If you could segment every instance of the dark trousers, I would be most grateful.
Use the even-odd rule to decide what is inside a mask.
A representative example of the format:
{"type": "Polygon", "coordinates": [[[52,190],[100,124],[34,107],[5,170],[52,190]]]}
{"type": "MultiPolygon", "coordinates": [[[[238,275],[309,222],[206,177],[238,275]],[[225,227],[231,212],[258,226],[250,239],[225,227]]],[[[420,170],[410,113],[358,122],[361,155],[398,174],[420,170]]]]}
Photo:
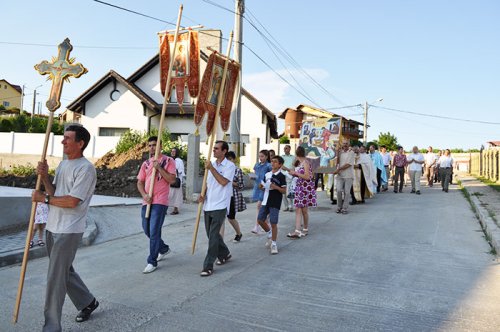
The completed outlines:
{"type": "Polygon", "coordinates": [[[318,183],[321,178],[321,187],[323,191],[324,189],[324,180],[323,173],[316,173],[315,176],[315,188],[317,189],[318,187],[318,183]]]}
{"type": "Polygon", "coordinates": [[[381,187],[382,183],[382,179],[381,174],[382,174],[382,170],[377,168],[377,192],[380,192],[381,187]]]}
{"type": "Polygon", "coordinates": [[[394,190],[397,191],[397,190],[402,191],[404,183],[404,174],[405,172],[404,167],[397,167],[395,168],[394,183],[394,190]],[[399,188],[398,187],[398,182],[399,184],[399,188]]]}
{"type": "MultiPolygon", "coordinates": [[[[365,200],[366,183],[362,169],[361,170],[361,179],[360,183],[361,201],[364,202],[365,200]]],[[[353,202],[357,202],[356,198],[355,198],[353,186],[352,188],[351,186],[351,197],[353,202]]]]}
{"type": "Polygon", "coordinates": [[[331,187],[330,194],[330,198],[332,203],[336,203],[336,201],[334,197],[335,178],[334,176],[334,180],[331,187]]]}
{"type": "Polygon", "coordinates": [[[61,318],[62,310],[66,293],[75,306],[79,311],[86,307],[93,301],[94,297],[74,269],[72,265],[79,244],[82,237],[83,233],[53,233],[46,231],[46,246],[49,259],[49,263],[47,277],[46,295],[44,313],[45,319],[45,323],[43,327],[43,332],[61,331],[61,318]]]}
{"type": "Polygon", "coordinates": [[[224,242],[220,232],[221,227],[224,222],[227,213],[227,209],[220,209],[222,210],[206,211],[205,210],[204,215],[205,227],[208,239],[208,247],[207,254],[204,261],[203,269],[213,269],[213,264],[217,258],[221,259],[225,258],[230,254],[229,250],[224,242]]]}
{"type": "Polygon", "coordinates": [[[450,168],[440,168],[440,175],[442,188],[446,191],[448,191],[448,189],[451,177],[452,171],[452,169],[450,168]]]}

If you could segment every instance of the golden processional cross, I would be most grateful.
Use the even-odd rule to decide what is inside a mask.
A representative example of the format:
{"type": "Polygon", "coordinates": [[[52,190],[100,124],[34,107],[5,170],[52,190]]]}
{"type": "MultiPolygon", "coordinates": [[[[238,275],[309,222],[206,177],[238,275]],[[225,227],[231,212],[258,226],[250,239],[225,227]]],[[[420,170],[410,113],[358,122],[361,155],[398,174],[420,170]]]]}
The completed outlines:
{"type": "MultiPolygon", "coordinates": [[[[67,37],[58,47],[58,56],[52,58],[52,62],[43,61],[39,64],[35,65],[35,69],[42,75],[50,74],[48,80],[52,80],[52,86],[49,98],[46,105],[50,112],[47,125],[41,159],[41,163],[45,162],[50,135],[55,111],[61,106],[60,101],[61,94],[64,81],[69,82],[69,78],[73,77],[77,78],[86,73],[87,69],[80,63],[74,64],[75,58],[68,58],[73,47],[67,37]]],[[[17,323],[23,288],[29,251],[29,244],[32,234],[37,202],[32,202],[32,206],[28,230],[25,245],[17,294],[13,318],[13,323],[17,323]]],[[[41,190],[41,176],[38,174],[35,190],[41,190]]]]}
{"type": "Polygon", "coordinates": [[[73,77],[77,78],[86,73],[87,69],[80,63],[74,64],[75,58],[69,58],[71,52],[73,48],[68,37],[58,46],[58,56],[52,58],[52,63],[45,60],[35,66],[35,68],[40,74],[44,75],[49,74],[49,80],[52,80],[52,86],[49,98],[46,105],[49,111],[53,112],[60,107],[60,98],[64,81],[69,82],[69,78],[73,77]]]}

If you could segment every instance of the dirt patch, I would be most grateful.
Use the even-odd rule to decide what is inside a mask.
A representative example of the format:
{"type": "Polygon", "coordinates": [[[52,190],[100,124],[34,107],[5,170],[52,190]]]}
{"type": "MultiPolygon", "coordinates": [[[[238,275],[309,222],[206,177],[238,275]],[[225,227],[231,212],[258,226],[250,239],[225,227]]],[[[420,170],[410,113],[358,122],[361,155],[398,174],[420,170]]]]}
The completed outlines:
{"type": "MultiPolygon", "coordinates": [[[[148,156],[147,147],[147,143],[141,143],[134,148],[124,153],[118,154],[108,153],[101,158],[95,163],[97,175],[97,181],[95,194],[126,197],[140,197],[136,186],[137,177],[141,164],[148,156]]],[[[32,175],[24,177],[10,175],[0,176],[0,186],[6,186],[28,188],[35,188],[36,182],[36,176],[32,175]]]]}

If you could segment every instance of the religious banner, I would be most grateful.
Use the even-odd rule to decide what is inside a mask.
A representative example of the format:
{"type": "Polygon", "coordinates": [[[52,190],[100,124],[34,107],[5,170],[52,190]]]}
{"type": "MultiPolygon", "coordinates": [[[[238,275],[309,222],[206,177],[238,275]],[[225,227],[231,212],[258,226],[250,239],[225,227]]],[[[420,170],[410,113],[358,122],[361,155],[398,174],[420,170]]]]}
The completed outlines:
{"type": "Polygon", "coordinates": [[[310,160],[311,164],[318,167],[313,167],[313,171],[321,173],[326,173],[333,172],[334,169],[330,167],[330,161],[335,158],[337,149],[339,146],[339,142],[341,139],[341,117],[335,117],[331,118],[321,118],[313,120],[303,120],[300,135],[300,146],[304,147],[306,153],[306,157],[310,160]]]}
{"type": "MultiPolygon", "coordinates": [[[[201,89],[196,108],[194,118],[195,124],[199,127],[206,113],[208,113],[207,118],[207,135],[211,134],[214,124],[217,105],[222,79],[222,75],[225,62],[224,58],[215,52],[210,55],[202,80],[201,89]]],[[[219,112],[221,128],[225,132],[229,129],[230,119],[234,95],[239,74],[240,66],[236,61],[229,60],[224,89],[219,112]]]]}
{"type": "Polygon", "coordinates": [[[176,91],[176,98],[179,105],[183,106],[185,86],[187,85],[189,94],[192,98],[197,98],[199,91],[199,54],[198,31],[186,31],[186,32],[178,34],[175,55],[171,71],[171,76],[170,87],[167,89],[166,86],[171,56],[173,52],[174,35],[167,33],[160,36],[160,66],[161,92],[164,97],[166,90],[169,98],[173,87],[176,91]]]}

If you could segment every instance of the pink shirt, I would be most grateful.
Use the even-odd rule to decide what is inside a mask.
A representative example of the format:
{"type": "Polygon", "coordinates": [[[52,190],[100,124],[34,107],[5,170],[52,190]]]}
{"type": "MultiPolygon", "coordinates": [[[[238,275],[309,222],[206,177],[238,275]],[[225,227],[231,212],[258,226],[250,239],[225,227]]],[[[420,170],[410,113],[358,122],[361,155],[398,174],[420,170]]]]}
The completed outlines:
{"type": "MultiPolygon", "coordinates": [[[[159,204],[168,206],[168,199],[170,187],[169,183],[162,177],[158,171],[156,171],[156,176],[153,191],[153,197],[152,204],[159,204]]],[[[153,169],[153,164],[154,156],[144,162],[141,166],[139,173],[137,177],[140,182],[145,182],[145,189],[146,193],[149,193],[150,182],[153,169]]],[[[174,159],[162,154],[159,160],[160,164],[165,169],[167,173],[176,174],[176,165],[174,159]]],[[[143,200],[143,205],[147,204],[143,200]]]]}

